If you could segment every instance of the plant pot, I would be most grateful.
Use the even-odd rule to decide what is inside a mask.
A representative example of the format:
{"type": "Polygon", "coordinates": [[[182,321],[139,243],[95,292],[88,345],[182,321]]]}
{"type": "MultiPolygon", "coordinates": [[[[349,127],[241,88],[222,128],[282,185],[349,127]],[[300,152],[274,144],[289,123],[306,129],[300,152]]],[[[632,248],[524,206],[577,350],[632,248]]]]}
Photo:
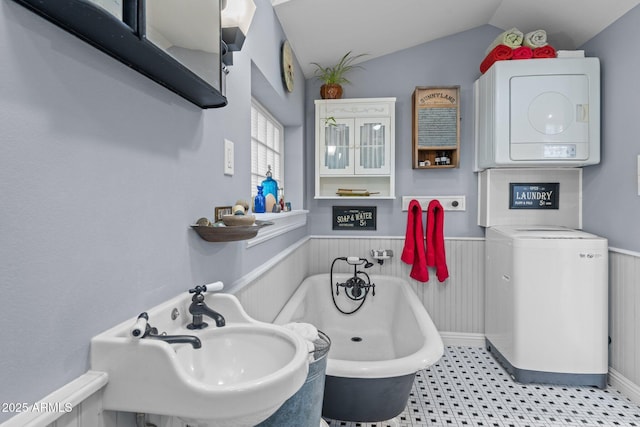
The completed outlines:
{"type": "Polygon", "coordinates": [[[320,89],[320,94],[322,99],[341,99],[343,92],[342,86],[338,84],[323,84],[320,89]]]}

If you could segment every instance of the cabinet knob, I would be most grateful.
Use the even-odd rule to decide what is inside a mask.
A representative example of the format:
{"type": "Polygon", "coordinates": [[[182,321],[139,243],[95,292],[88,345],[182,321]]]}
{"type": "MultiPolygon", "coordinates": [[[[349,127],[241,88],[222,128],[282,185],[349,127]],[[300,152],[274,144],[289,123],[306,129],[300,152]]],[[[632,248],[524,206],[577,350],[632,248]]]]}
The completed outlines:
{"type": "Polygon", "coordinates": [[[451,202],[451,205],[454,207],[458,207],[459,203],[457,200],[455,200],[451,202]]]}

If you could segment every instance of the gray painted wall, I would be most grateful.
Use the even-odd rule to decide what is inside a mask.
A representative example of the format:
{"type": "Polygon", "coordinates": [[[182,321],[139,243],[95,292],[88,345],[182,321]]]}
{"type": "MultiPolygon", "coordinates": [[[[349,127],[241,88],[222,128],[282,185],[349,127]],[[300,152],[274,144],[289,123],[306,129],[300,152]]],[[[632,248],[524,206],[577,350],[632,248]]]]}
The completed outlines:
{"type": "MultiPolygon", "coordinates": [[[[467,212],[449,212],[445,218],[445,235],[451,237],[483,236],[483,229],[477,226],[477,179],[472,170],[473,142],[473,83],[480,75],[478,68],[487,46],[501,30],[491,26],[484,26],[364,62],[365,70],[356,70],[351,76],[352,85],[345,86],[345,98],[397,96],[396,117],[396,201],[317,200],[313,199],[315,163],[312,153],[307,155],[306,188],[307,203],[311,212],[310,230],[313,235],[345,235],[349,232],[331,231],[331,206],[354,204],[378,206],[378,230],[374,232],[350,232],[358,235],[404,235],[406,213],[401,212],[401,195],[467,195],[467,212]],[[461,123],[460,165],[458,169],[436,170],[411,170],[411,96],[416,86],[434,86],[461,85],[461,123]]],[[[640,122],[634,117],[636,95],[640,93],[640,82],[634,78],[634,70],[640,69],[640,59],[628,50],[640,42],[640,34],[637,30],[640,19],[640,7],[636,7],[585,45],[586,56],[600,56],[602,67],[602,164],[584,168],[584,229],[608,237],[612,246],[640,252],[640,227],[632,227],[634,219],[640,216],[640,199],[637,186],[637,156],[640,152],[636,139],[640,132],[640,122]]],[[[314,99],[318,99],[320,83],[310,78],[307,85],[306,114],[307,147],[313,149],[314,131],[314,99]]],[[[561,41],[550,38],[550,43],[557,49],[565,48],[561,41]]]]}
{"type": "Polygon", "coordinates": [[[602,158],[601,164],[584,168],[584,229],[608,238],[610,246],[633,251],[640,251],[640,227],[637,222],[640,217],[640,196],[638,196],[638,173],[637,158],[640,153],[640,126],[638,100],[640,96],[640,81],[637,76],[640,69],[640,57],[636,54],[640,41],[640,6],[637,6],[584,45],[585,53],[589,56],[597,56],[601,59],[602,85],[602,158]]]}
{"type": "MultiPolygon", "coordinates": [[[[475,237],[484,235],[483,229],[477,225],[477,179],[472,171],[473,139],[473,82],[480,76],[479,65],[483,59],[486,48],[501,31],[494,26],[484,26],[363,62],[364,70],[356,70],[349,77],[353,85],[344,86],[344,98],[385,97],[396,97],[396,200],[314,200],[315,161],[312,153],[307,156],[306,186],[308,207],[310,211],[310,232],[315,235],[337,234],[348,235],[346,231],[335,232],[331,230],[331,210],[333,205],[376,205],[378,214],[377,232],[350,232],[358,235],[403,236],[406,228],[406,213],[401,211],[401,197],[420,195],[466,195],[467,211],[448,214],[445,219],[445,235],[449,237],[475,237]],[[411,98],[416,86],[446,86],[460,85],[461,124],[460,165],[458,169],[434,170],[415,170],[411,168],[412,144],[411,98]]],[[[320,98],[319,93],[320,82],[310,78],[307,85],[306,114],[307,147],[313,147],[314,135],[314,100],[320,98]]]]}
{"type": "MultiPolygon", "coordinates": [[[[34,402],[88,370],[90,337],[197,284],[217,280],[231,283],[308,234],[305,227],[247,250],[245,242],[207,243],[187,227],[201,216],[213,217],[213,207],[232,204],[239,198],[250,198],[250,99],[252,90],[288,127],[291,166],[285,172],[290,181],[288,196],[298,208],[302,206],[302,135],[305,82],[298,68],[295,93],[284,94],[279,71],[279,51],[284,35],[268,0],[256,0],[257,12],[243,51],[236,54],[227,81],[228,107],[204,111],[11,1],[0,3],[0,210],[0,402],[34,402]],[[235,141],[235,176],[222,175],[223,138],[235,141]]],[[[0,413],[0,422],[13,414],[0,413]]]]}

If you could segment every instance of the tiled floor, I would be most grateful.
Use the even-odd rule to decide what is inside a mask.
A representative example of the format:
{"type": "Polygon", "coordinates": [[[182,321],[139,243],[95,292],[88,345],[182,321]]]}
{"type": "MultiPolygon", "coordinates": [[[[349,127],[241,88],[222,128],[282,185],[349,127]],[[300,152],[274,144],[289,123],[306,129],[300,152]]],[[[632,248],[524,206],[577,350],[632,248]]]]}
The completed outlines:
{"type": "Polygon", "coordinates": [[[417,374],[407,408],[395,419],[378,423],[360,423],[328,420],[331,427],[415,427],[438,426],[482,426],[499,427],[586,426],[591,427],[640,426],[640,408],[610,386],[607,390],[585,387],[570,387],[550,385],[520,384],[515,382],[484,348],[468,347],[447,347],[441,360],[435,365],[417,374]]]}

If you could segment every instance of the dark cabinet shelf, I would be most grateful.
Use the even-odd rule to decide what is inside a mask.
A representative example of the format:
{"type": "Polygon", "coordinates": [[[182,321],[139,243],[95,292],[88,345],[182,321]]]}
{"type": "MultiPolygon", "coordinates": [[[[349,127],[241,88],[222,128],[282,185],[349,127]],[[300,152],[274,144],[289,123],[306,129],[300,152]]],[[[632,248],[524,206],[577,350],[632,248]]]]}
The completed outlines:
{"type": "Polygon", "coordinates": [[[102,8],[86,0],[13,0],[20,4],[146,76],[202,108],[221,107],[227,105],[227,99],[222,93],[164,51],[156,46],[144,37],[144,14],[141,8],[144,2],[124,0],[134,11],[129,19],[133,21],[134,28],[118,19],[102,8]]]}

